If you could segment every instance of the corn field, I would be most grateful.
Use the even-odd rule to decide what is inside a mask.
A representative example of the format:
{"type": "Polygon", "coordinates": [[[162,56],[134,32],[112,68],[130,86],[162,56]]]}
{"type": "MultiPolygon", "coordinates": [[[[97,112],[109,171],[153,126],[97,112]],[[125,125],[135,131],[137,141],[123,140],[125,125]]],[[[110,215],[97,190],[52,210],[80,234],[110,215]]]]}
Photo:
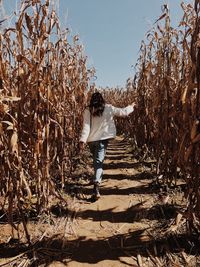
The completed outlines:
{"type": "MultiPolygon", "coordinates": [[[[0,114],[1,118],[0,127],[1,134],[0,141],[0,201],[0,207],[5,213],[9,222],[15,230],[18,226],[12,218],[17,215],[22,221],[27,240],[30,242],[25,216],[27,207],[33,200],[37,214],[48,208],[49,199],[51,195],[62,198],[60,191],[65,185],[73,170],[74,160],[79,153],[78,145],[82,123],[82,114],[87,102],[87,94],[90,82],[94,76],[94,70],[87,69],[87,61],[81,45],[78,36],[71,37],[68,30],[62,31],[59,24],[59,20],[49,1],[33,0],[22,1],[20,14],[14,27],[5,29],[0,36],[0,114]]],[[[134,78],[127,81],[127,88],[121,90],[114,88],[107,90],[102,90],[107,102],[123,107],[131,102],[135,101],[137,105],[134,113],[126,120],[118,120],[118,129],[125,131],[127,136],[133,139],[136,146],[156,161],[156,173],[158,182],[169,186],[176,185],[177,179],[181,177],[187,185],[185,196],[187,200],[187,206],[183,215],[187,220],[188,230],[198,232],[200,227],[200,150],[199,146],[200,136],[200,113],[199,109],[200,101],[200,0],[195,0],[194,5],[182,3],[183,17],[178,28],[171,28],[170,13],[167,4],[163,8],[163,14],[156,22],[154,28],[147,33],[146,41],[142,41],[139,58],[136,65],[136,73],[134,78]]]]}
{"type": "Polygon", "coordinates": [[[163,13],[156,23],[154,28],[147,33],[146,41],[142,41],[140,51],[140,55],[136,67],[136,72],[135,76],[127,85],[127,91],[121,90],[116,96],[116,91],[109,92],[107,98],[110,99],[121,99],[125,105],[124,97],[137,101],[137,107],[135,112],[125,124],[120,126],[135,140],[137,145],[142,151],[156,160],[156,168],[157,182],[162,185],[175,186],[178,178],[183,178],[187,186],[187,190],[185,194],[187,201],[184,214],[187,220],[188,231],[199,232],[200,223],[200,191],[199,187],[200,183],[200,149],[199,145],[200,137],[200,50],[200,19],[199,15],[200,9],[200,1],[196,0],[194,6],[182,3],[183,17],[177,29],[171,27],[170,20],[170,14],[167,4],[163,8],[163,13]]]}
{"type": "Polygon", "coordinates": [[[84,108],[85,97],[89,82],[93,75],[93,70],[88,70],[86,66],[86,58],[83,52],[83,47],[79,43],[78,36],[70,37],[68,31],[61,31],[58,17],[48,1],[28,1],[22,1],[21,11],[14,28],[5,29],[0,38],[0,114],[1,118],[0,127],[1,134],[0,141],[0,168],[1,178],[0,183],[1,207],[6,213],[9,222],[16,230],[16,226],[12,217],[17,214],[22,220],[28,241],[29,236],[26,226],[25,212],[27,203],[33,199],[38,214],[48,207],[48,200],[50,195],[60,196],[57,189],[65,187],[65,182],[69,176],[73,167],[73,159],[79,151],[77,146],[82,122],[81,114],[84,108]]]}

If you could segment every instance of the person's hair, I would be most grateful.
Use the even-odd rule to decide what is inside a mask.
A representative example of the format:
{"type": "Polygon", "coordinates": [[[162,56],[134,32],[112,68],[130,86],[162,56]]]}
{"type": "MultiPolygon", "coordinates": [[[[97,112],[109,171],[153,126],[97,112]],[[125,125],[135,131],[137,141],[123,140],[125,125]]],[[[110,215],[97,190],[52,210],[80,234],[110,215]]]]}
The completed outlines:
{"type": "Polygon", "coordinates": [[[89,108],[91,115],[96,116],[102,116],[105,106],[105,101],[102,95],[100,94],[102,93],[97,92],[92,94],[89,106],[89,108]]]}

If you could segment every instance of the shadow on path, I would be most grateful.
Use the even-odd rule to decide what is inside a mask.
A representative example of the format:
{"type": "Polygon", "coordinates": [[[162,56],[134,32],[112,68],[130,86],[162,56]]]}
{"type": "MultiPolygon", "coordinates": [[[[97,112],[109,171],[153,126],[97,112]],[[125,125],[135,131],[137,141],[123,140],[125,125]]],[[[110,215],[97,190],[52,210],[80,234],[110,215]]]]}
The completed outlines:
{"type": "MultiPolygon", "coordinates": [[[[24,252],[23,257],[28,257],[31,261],[30,267],[42,266],[46,266],[55,260],[58,261],[68,263],[71,261],[82,263],[95,264],[105,260],[109,260],[121,262],[120,257],[127,256],[127,251],[132,257],[137,257],[138,253],[144,257],[149,257],[149,252],[152,257],[160,257],[168,253],[179,253],[183,252],[198,256],[199,252],[198,247],[200,247],[200,241],[198,240],[198,236],[178,235],[178,236],[171,235],[166,238],[156,240],[148,239],[148,236],[144,234],[146,230],[138,230],[125,234],[119,234],[106,238],[95,240],[88,239],[87,237],[80,237],[73,241],[69,241],[58,237],[58,235],[53,236],[50,238],[43,238],[43,240],[34,244],[30,247],[26,247],[19,251],[19,245],[22,247],[22,244],[17,244],[13,245],[7,243],[0,244],[0,257],[5,258],[18,255],[19,253],[24,252]],[[146,240],[142,239],[146,236],[146,240]]],[[[134,267],[136,265],[132,264],[130,266],[134,267]]]]}
{"type": "MultiPolygon", "coordinates": [[[[143,166],[142,162],[130,162],[132,155],[126,152],[130,147],[130,143],[113,141],[109,144],[106,162],[103,168],[106,170],[100,190],[102,197],[97,203],[90,205],[88,198],[92,193],[92,186],[82,184],[72,185],[68,185],[68,191],[80,200],[81,209],[77,212],[61,206],[56,206],[51,208],[51,214],[58,218],[72,218],[78,222],[76,226],[77,232],[72,241],[64,238],[64,234],[61,236],[57,233],[51,237],[42,237],[42,240],[37,242],[29,247],[24,244],[11,240],[11,242],[0,244],[0,258],[8,258],[23,253],[27,258],[31,259],[31,263],[30,267],[42,266],[46,266],[55,260],[63,262],[70,266],[70,262],[92,264],[96,264],[102,261],[109,260],[123,264],[122,266],[128,266],[137,267],[136,265],[123,262],[121,258],[127,256],[137,258],[139,253],[142,257],[148,258],[149,254],[154,257],[162,257],[166,254],[183,252],[192,255],[198,255],[200,243],[198,236],[189,236],[182,234],[177,235],[171,234],[164,237],[162,235],[152,236],[152,232],[157,228],[149,229],[153,222],[157,221],[156,226],[161,233],[162,227],[167,227],[170,222],[175,219],[180,207],[177,205],[166,204],[162,205],[155,204],[153,201],[147,206],[149,199],[154,199],[159,191],[157,187],[153,186],[154,175],[150,170],[141,172],[134,170],[143,166]],[[127,230],[122,229],[121,232],[112,230],[118,228],[120,223],[124,224],[130,224],[131,229],[127,230]],[[111,158],[113,161],[122,159],[122,162],[110,162],[111,158]],[[135,221],[140,226],[134,226],[135,221]],[[113,171],[119,170],[116,175],[113,171]],[[83,232],[78,233],[81,227],[83,232]],[[103,227],[100,222],[105,222],[103,227]],[[130,205],[131,200],[135,204],[130,205]],[[130,169],[134,169],[132,174],[130,169]],[[95,236],[95,231],[99,234],[95,236]],[[85,229],[89,226],[89,230],[85,229]]],[[[147,163],[146,166],[151,168],[151,163],[147,163]]]]}

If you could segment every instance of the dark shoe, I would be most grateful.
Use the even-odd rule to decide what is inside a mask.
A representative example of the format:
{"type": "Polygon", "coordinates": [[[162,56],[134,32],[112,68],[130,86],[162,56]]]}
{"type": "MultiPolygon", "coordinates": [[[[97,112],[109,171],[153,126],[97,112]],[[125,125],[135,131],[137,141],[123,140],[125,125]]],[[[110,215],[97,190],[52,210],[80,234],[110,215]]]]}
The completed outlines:
{"type": "Polygon", "coordinates": [[[91,202],[95,202],[100,198],[97,198],[97,196],[93,194],[90,199],[91,202]]]}
{"type": "Polygon", "coordinates": [[[97,183],[94,183],[93,196],[92,194],[91,200],[94,201],[98,200],[100,198],[100,194],[99,189],[100,185],[97,181],[97,183]]]}
{"type": "Polygon", "coordinates": [[[94,183],[94,187],[93,192],[97,197],[100,197],[100,191],[99,193],[100,184],[101,183],[98,182],[94,183]]]}

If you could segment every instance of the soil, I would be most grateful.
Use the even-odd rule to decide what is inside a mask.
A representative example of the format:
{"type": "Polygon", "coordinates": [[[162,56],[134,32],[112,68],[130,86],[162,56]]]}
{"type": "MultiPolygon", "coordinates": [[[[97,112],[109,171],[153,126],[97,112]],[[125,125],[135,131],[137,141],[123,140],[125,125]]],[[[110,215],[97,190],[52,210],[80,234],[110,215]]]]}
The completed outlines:
{"type": "Polygon", "coordinates": [[[92,185],[88,184],[88,180],[81,179],[72,188],[68,206],[60,209],[58,215],[58,209],[52,210],[54,214],[49,221],[43,217],[41,221],[36,223],[29,222],[29,230],[35,233],[36,244],[32,247],[27,247],[23,244],[15,245],[15,239],[11,239],[10,226],[3,223],[0,227],[1,232],[0,257],[0,266],[19,266],[19,262],[15,265],[2,265],[10,260],[14,259],[20,255],[20,266],[60,266],[79,267],[89,266],[106,267],[137,266],[141,267],[162,266],[199,266],[196,245],[196,239],[186,235],[184,217],[181,212],[183,208],[183,194],[181,188],[181,184],[166,192],[161,190],[155,182],[154,162],[150,160],[139,161],[134,158],[132,148],[128,140],[118,137],[109,144],[104,166],[104,175],[100,190],[101,198],[95,202],[91,202],[92,185]],[[35,260],[33,255],[35,250],[35,260]]]}

